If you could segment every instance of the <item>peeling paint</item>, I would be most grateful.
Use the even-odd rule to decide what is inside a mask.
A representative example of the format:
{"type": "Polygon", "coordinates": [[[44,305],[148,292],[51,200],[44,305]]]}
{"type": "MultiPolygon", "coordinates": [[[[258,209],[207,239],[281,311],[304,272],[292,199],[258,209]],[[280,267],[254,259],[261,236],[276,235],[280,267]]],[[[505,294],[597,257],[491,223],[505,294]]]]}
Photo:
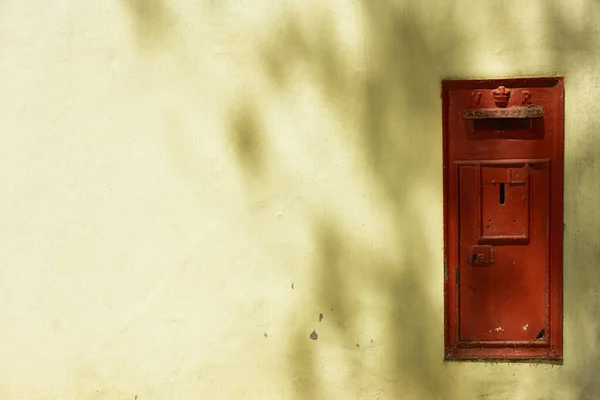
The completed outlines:
{"type": "Polygon", "coordinates": [[[276,216],[277,218],[281,218],[283,216],[283,212],[285,208],[285,204],[284,206],[280,206],[280,208],[278,212],[277,211],[276,216]]]}
{"type": "Polygon", "coordinates": [[[522,327],[525,332],[528,328],[529,324],[527,324],[522,327]]]}
{"type": "Polygon", "coordinates": [[[498,327],[494,329],[496,332],[504,331],[505,330],[501,327],[498,327]]]}

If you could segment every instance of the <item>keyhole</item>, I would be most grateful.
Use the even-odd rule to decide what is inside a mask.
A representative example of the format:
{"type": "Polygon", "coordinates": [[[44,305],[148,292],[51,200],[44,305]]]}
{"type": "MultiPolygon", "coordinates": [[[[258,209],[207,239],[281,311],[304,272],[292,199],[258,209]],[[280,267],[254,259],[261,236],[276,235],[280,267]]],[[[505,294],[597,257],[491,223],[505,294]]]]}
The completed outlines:
{"type": "Polygon", "coordinates": [[[499,194],[500,192],[499,198],[500,196],[499,201],[502,206],[503,205],[505,204],[505,185],[504,183],[500,183],[499,194]]]}

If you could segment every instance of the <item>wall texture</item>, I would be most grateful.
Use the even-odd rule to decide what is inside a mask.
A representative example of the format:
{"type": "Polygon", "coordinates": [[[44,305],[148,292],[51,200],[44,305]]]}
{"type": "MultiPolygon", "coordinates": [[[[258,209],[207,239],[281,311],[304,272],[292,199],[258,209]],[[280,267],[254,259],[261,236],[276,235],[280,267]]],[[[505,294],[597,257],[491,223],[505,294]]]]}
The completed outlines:
{"type": "Polygon", "coordinates": [[[510,1],[292,0],[284,1],[192,0],[32,1],[0,0],[0,399],[461,399],[597,399],[600,395],[600,207],[600,148],[599,1],[510,1]],[[443,362],[442,169],[440,80],[447,78],[525,77],[564,74],[566,87],[565,358],[563,365],[521,363],[443,362]]]}

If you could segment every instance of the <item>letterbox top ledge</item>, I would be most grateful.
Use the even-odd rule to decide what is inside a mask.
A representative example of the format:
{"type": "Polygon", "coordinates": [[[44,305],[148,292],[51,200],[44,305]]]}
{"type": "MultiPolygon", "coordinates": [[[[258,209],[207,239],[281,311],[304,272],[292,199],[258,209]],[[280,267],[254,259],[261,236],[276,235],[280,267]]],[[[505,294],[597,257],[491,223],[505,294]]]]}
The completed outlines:
{"type": "Polygon", "coordinates": [[[544,111],[543,107],[534,105],[505,108],[490,108],[470,109],[464,111],[464,119],[522,119],[539,118],[544,116],[544,111]]]}

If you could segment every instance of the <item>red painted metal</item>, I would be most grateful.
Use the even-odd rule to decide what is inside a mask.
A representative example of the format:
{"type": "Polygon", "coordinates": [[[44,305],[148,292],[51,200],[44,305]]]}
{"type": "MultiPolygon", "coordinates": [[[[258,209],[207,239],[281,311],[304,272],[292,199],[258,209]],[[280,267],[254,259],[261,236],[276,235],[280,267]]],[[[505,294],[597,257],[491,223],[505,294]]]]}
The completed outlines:
{"type": "Polygon", "coordinates": [[[444,204],[445,332],[445,359],[562,359],[562,303],[564,140],[564,78],[534,78],[466,81],[443,81],[444,204]]]}

